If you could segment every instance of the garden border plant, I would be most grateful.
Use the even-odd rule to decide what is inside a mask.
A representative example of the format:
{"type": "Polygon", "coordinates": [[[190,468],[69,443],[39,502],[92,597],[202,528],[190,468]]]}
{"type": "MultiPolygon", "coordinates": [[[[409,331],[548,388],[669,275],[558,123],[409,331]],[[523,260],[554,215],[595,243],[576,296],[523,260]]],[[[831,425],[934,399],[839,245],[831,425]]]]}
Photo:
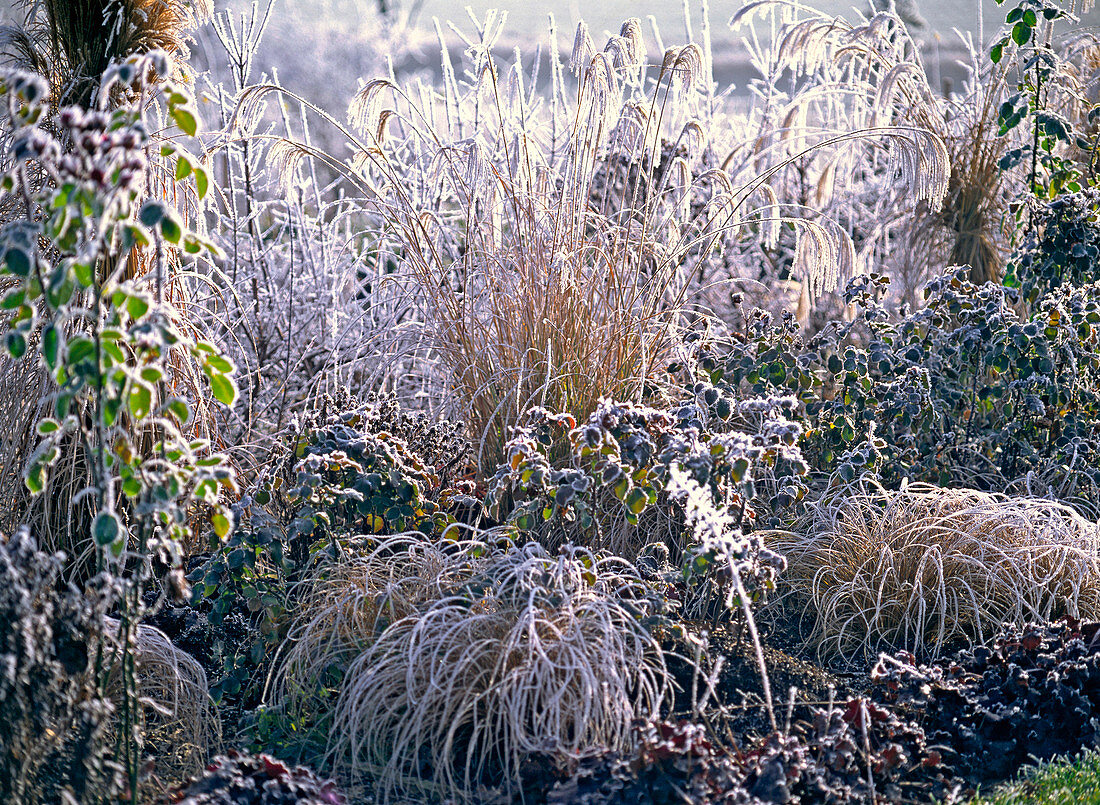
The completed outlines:
{"type": "MultiPolygon", "coordinates": [[[[232,515],[223,503],[222,492],[235,490],[233,472],[223,457],[183,433],[193,407],[171,389],[175,364],[184,355],[202,368],[213,396],[228,406],[236,397],[232,365],[212,344],[187,337],[165,299],[169,249],[193,255],[216,252],[214,246],[184,227],[178,214],[160,198],[147,198],[153,158],[170,159],[178,182],[190,179],[200,200],[210,183],[199,162],[176,145],[151,140],[144,121],[149,101],[161,97],[167,116],[185,136],[198,133],[193,100],[181,85],[159,77],[171,75],[171,60],[163,51],[131,57],[107,70],[98,96],[127,98],[111,112],[66,108],[57,116],[60,138],[43,128],[47,88],[41,77],[9,73],[3,87],[15,165],[3,180],[3,191],[23,199],[25,219],[7,222],[0,235],[6,284],[2,307],[11,312],[5,335],[6,350],[17,360],[33,349],[54,383],[53,414],[38,422],[39,445],[25,471],[25,483],[33,495],[42,492],[63,444],[75,441],[87,467],[88,483],[73,499],[90,498],[95,512],[87,538],[96,573],[90,584],[117,615],[115,634],[99,634],[92,671],[101,696],[107,696],[114,679],[120,684],[116,757],[128,795],[136,801],[142,776],[143,710],[137,647],[139,624],[146,611],[143,591],[166,568],[166,589],[182,594],[181,548],[196,506],[203,505],[215,533],[225,536],[232,526],[232,515]],[[153,260],[152,293],[125,275],[126,262],[145,249],[153,260]],[[31,164],[48,178],[42,187],[27,183],[31,164]]],[[[115,789],[106,786],[100,794],[107,799],[115,789]]]]}

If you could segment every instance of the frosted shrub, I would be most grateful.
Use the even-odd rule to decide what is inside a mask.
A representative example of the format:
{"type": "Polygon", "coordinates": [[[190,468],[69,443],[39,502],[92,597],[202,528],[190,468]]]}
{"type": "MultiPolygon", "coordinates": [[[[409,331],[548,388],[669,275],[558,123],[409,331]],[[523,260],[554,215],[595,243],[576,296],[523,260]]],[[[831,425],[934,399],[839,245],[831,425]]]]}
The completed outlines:
{"type": "MultiPolygon", "coordinates": [[[[168,55],[158,51],[114,64],[103,77],[101,91],[104,108],[112,97],[118,101],[110,111],[65,107],[49,129],[45,124],[46,84],[40,77],[17,73],[6,76],[2,88],[11,140],[10,159],[0,190],[21,200],[25,214],[1,229],[3,309],[13,312],[5,321],[5,348],[14,361],[32,355],[50,381],[49,412],[35,423],[36,446],[22,477],[31,497],[45,493],[64,453],[80,468],[70,500],[87,505],[92,515],[67,539],[95,568],[96,591],[119,618],[92,631],[93,645],[104,650],[92,680],[98,695],[117,699],[118,765],[124,770],[129,796],[136,799],[142,778],[145,725],[139,663],[143,635],[138,625],[147,608],[143,594],[159,567],[167,589],[183,594],[182,546],[199,505],[216,535],[225,536],[233,524],[221,493],[235,489],[233,472],[221,455],[187,433],[194,409],[186,395],[186,367],[200,373],[211,397],[228,406],[236,397],[232,364],[211,344],[192,337],[167,299],[169,255],[199,254],[216,248],[185,225],[179,213],[146,184],[158,169],[144,117],[151,99],[160,98],[166,116],[187,136],[198,133],[193,101],[181,85],[158,78],[172,73],[168,55]]],[[[183,192],[185,179],[202,198],[210,182],[195,158],[176,146],[162,143],[161,158],[172,157],[173,188],[183,192]]],[[[204,681],[191,680],[190,691],[205,705],[204,681]]],[[[182,665],[168,656],[172,671],[173,684],[182,665]]]]}
{"type": "Polygon", "coordinates": [[[95,654],[94,637],[101,628],[102,613],[78,591],[59,584],[64,556],[41,553],[25,527],[9,538],[0,537],[0,705],[5,715],[0,721],[0,796],[4,801],[30,803],[53,801],[84,802],[86,792],[108,792],[118,787],[113,771],[106,763],[109,738],[105,731],[114,708],[108,699],[97,697],[90,673],[95,654]],[[62,759],[59,755],[68,742],[73,755],[71,773],[63,775],[62,791],[49,791],[44,772],[62,759]]]}

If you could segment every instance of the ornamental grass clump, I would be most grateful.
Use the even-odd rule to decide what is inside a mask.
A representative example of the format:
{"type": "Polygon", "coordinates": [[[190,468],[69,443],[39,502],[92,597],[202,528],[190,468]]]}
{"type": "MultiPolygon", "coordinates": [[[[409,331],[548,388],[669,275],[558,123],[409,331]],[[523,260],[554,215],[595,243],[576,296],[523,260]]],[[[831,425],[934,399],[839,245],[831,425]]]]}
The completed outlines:
{"type": "Polygon", "coordinates": [[[488,784],[508,793],[519,790],[522,759],[534,751],[573,759],[594,748],[627,746],[635,720],[657,717],[671,702],[672,685],[660,645],[643,624],[655,610],[636,571],[625,562],[570,547],[553,556],[536,543],[427,541],[422,537],[400,536],[381,539],[373,550],[321,583],[313,600],[302,609],[296,639],[279,677],[280,697],[290,706],[316,707],[305,694],[334,666],[343,672],[329,724],[329,756],[336,769],[351,778],[369,777],[385,802],[399,794],[433,794],[468,801],[486,801],[488,784]]]}
{"type": "Polygon", "coordinates": [[[714,275],[708,265],[742,236],[774,242],[781,230],[796,233],[795,267],[814,295],[831,290],[852,271],[853,245],[838,226],[780,200],[770,183],[792,164],[821,149],[831,152],[870,139],[889,145],[891,183],[899,178],[919,197],[936,203],[946,189],[946,152],[938,133],[899,123],[890,115],[865,130],[826,131],[793,123],[800,136],[787,140],[770,161],[747,159],[724,138],[741,136],[746,127],[720,114],[706,46],[690,43],[649,61],[638,20],[631,20],[599,51],[583,25],[578,29],[568,69],[558,58],[556,42],[530,71],[519,62],[505,66],[493,54],[502,19],[491,13],[470,38],[461,72],[443,47],[442,92],[384,77],[366,82],[353,102],[349,127],[274,84],[251,87],[242,92],[232,131],[251,131],[271,93],[278,92],[340,129],[355,152],[348,164],[292,137],[271,136],[268,163],[289,185],[299,181],[302,160],[340,176],[357,202],[338,216],[358,226],[356,283],[369,303],[369,329],[362,309],[352,315],[357,333],[376,342],[389,363],[376,376],[406,388],[419,376],[434,399],[445,398],[453,416],[468,421],[482,475],[490,475],[504,457],[511,429],[535,405],[587,418],[603,396],[654,405],[670,387],[666,367],[676,358],[685,330],[710,317],[715,288],[738,277],[714,275]],[[402,371],[416,356],[416,373],[402,371]]]}
{"type": "MultiPolygon", "coordinates": [[[[176,647],[163,632],[151,626],[143,624],[138,626],[135,639],[135,650],[139,689],[144,705],[142,716],[146,747],[156,758],[156,773],[159,780],[177,781],[202,770],[210,752],[220,744],[220,729],[211,705],[206,674],[200,663],[193,657],[176,647]]],[[[120,630],[119,621],[106,617],[104,628],[107,634],[117,634],[120,630]]],[[[121,680],[112,680],[113,684],[121,687],[121,680]]],[[[111,689],[117,697],[123,691],[111,689]]]]}
{"type": "Polygon", "coordinates": [[[838,493],[817,502],[791,532],[772,532],[768,545],[785,556],[789,566],[782,580],[789,604],[814,620],[811,640],[819,655],[833,659],[874,656],[880,650],[905,649],[919,656],[936,657],[963,641],[985,643],[1006,622],[1048,621],[1063,615],[1093,619],[1100,614],[1100,529],[1064,504],[1044,498],[1012,497],[969,490],[914,485],[894,493],[877,487],[852,494],[838,493]]]}

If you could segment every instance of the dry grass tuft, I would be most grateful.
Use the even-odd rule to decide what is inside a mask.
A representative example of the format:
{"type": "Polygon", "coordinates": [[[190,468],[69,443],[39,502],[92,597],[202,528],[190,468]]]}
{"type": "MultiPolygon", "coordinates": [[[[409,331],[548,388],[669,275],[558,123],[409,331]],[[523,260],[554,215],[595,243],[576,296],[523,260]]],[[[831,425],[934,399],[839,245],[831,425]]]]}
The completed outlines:
{"type": "Polygon", "coordinates": [[[292,637],[296,640],[279,675],[280,696],[292,707],[313,706],[307,695],[334,665],[345,671],[334,709],[329,750],[335,765],[353,778],[371,776],[385,799],[402,792],[438,792],[467,801],[481,801],[486,780],[514,792],[524,755],[536,751],[576,758],[591,747],[624,747],[635,719],[653,717],[669,703],[672,687],[659,643],[641,626],[645,590],[636,572],[620,559],[599,557],[577,548],[553,556],[536,544],[489,547],[481,543],[429,542],[403,536],[385,539],[376,549],[322,581],[292,637]]]}
{"type": "MultiPolygon", "coordinates": [[[[220,729],[212,709],[206,674],[198,660],[174,646],[165,634],[152,626],[140,625],[136,635],[136,656],[138,671],[138,692],[144,704],[145,735],[149,748],[157,759],[157,776],[170,782],[180,782],[201,771],[211,751],[216,749],[220,741],[220,729]]],[[[107,617],[105,627],[107,635],[118,634],[120,628],[118,620],[107,617]]]]}
{"type": "Polygon", "coordinates": [[[815,618],[812,640],[820,656],[834,658],[869,657],[881,650],[904,648],[922,656],[936,657],[960,639],[982,643],[1005,621],[1049,620],[1064,614],[1092,618],[1100,615],[1100,528],[1061,503],[1050,500],[915,485],[896,493],[878,489],[820,500],[792,532],[772,532],[768,545],[786,556],[789,568],[781,583],[789,589],[787,596],[815,618]]]}

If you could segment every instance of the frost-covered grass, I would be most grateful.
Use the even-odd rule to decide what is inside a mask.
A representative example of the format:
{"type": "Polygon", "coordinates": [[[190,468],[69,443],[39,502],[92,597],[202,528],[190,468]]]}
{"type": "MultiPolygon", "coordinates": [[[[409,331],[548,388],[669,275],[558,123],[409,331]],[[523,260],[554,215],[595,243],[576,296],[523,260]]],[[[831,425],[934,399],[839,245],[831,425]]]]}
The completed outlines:
{"type": "Polygon", "coordinates": [[[441,80],[437,87],[384,75],[366,80],[351,106],[350,121],[268,81],[248,88],[247,58],[226,95],[227,139],[210,144],[228,172],[226,247],[233,261],[211,284],[231,286],[210,301],[241,346],[241,361],[255,380],[246,384],[245,428],[250,429],[302,394],[304,378],[396,389],[403,397],[467,420],[485,472],[495,467],[510,426],[532,404],[588,414],[602,393],[630,400],[659,385],[686,329],[727,314],[729,291],[786,282],[805,317],[821,296],[881,254],[893,230],[882,204],[938,204],[948,189],[950,166],[936,102],[905,29],[885,16],[863,26],[842,26],[776,5],[766,14],[775,42],[748,50],[763,74],[748,114],[731,111],[728,90],[712,81],[707,37],[651,55],[637,19],[600,49],[583,26],[576,34],[569,65],[561,63],[555,30],[546,51],[510,63],[493,54],[502,25],[492,16],[477,24],[458,63],[441,35],[441,80]],[[314,130],[342,136],[353,153],[350,160],[314,145],[314,130]]]}
{"type": "Polygon", "coordinates": [[[769,545],[788,559],[781,588],[792,596],[792,609],[813,623],[811,639],[819,655],[835,659],[872,658],[880,651],[900,648],[934,658],[963,641],[983,644],[1006,622],[1048,621],[1066,614],[1088,620],[1100,616],[1100,531],[1066,505],[1039,498],[1007,497],[974,491],[915,485],[897,493],[874,488],[866,492],[845,491],[821,499],[790,532],[777,532],[769,545]]]}
{"type": "Polygon", "coordinates": [[[325,579],[299,616],[293,647],[280,674],[282,698],[292,708],[325,705],[302,695],[318,689],[329,668],[340,668],[344,677],[333,703],[328,745],[333,765],[355,779],[368,775],[386,796],[420,787],[476,798],[479,786],[500,785],[517,792],[525,755],[543,751],[565,758],[579,758],[591,746],[626,748],[635,721],[655,718],[669,707],[673,686],[660,644],[637,620],[649,594],[637,571],[624,561],[573,548],[552,556],[536,543],[496,547],[405,535],[383,540],[363,558],[342,566],[333,578],[325,579]]]}

